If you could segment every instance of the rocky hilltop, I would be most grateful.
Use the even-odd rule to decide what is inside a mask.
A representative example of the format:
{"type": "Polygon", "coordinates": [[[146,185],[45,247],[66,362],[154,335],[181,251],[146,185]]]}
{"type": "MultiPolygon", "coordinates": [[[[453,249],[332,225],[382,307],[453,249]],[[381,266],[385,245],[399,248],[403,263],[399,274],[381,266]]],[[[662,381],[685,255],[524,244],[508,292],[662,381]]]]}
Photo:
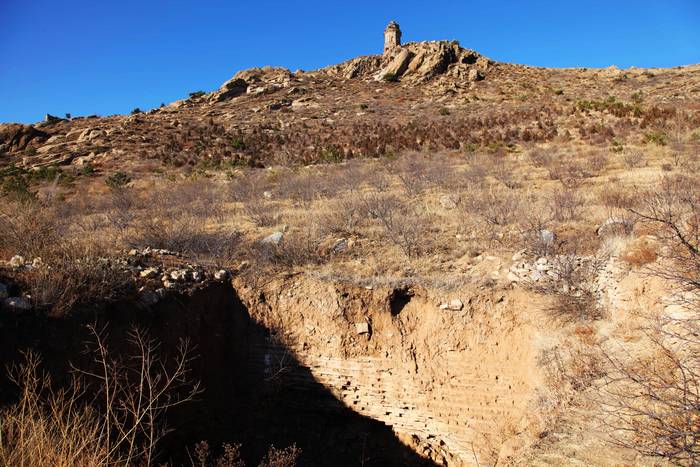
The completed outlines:
{"type": "Polygon", "coordinates": [[[696,66],[667,69],[546,69],[495,62],[454,42],[440,41],[401,43],[397,24],[385,30],[385,53],[361,57],[314,71],[295,71],[271,66],[240,71],[213,93],[195,92],[188,98],[145,112],[136,109],[128,116],[59,118],[47,115],[46,121],[32,125],[10,124],[0,125],[0,167],[30,169],[54,165],[81,166],[86,164],[109,172],[117,166],[128,166],[133,172],[151,171],[160,166],[175,168],[229,168],[235,166],[266,166],[276,164],[330,162],[359,157],[374,157],[419,150],[461,150],[479,147],[500,147],[552,141],[557,138],[578,139],[588,142],[623,140],[628,127],[641,129],[658,124],[671,109],[695,108],[700,84],[700,69],[696,66]]]}

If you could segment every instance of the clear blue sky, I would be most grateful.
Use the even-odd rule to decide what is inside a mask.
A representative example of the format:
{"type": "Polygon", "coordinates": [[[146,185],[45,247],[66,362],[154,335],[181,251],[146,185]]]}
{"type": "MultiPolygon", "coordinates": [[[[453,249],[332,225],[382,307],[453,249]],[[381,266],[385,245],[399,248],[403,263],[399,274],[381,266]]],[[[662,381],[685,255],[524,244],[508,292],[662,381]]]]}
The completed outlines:
{"type": "Polygon", "coordinates": [[[190,91],[214,89],[240,69],[265,65],[279,65],[294,69],[310,69],[381,51],[383,27],[392,18],[401,24],[404,41],[450,39],[499,61],[554,67],[604,67],[608,65],[658,67],[700,63],[700,0],[542,1],[491,0],[467,1],[426,0],[422,1],[375,0],[369,1],[291,0],[139,1],[127,0],[0,0],[0,121],[36,122],[46,113],[80,115],[126,113],[137,106],[145,110],[186,96],[190,91]]]}

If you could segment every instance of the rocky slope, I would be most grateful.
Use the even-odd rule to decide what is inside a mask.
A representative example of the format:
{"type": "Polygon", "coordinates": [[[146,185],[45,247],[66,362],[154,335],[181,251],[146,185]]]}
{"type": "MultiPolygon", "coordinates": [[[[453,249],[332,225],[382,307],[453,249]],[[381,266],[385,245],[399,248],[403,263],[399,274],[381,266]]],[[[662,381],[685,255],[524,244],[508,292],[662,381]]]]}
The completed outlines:
{"type": "Polygon", "coordinates": [[[389,155],[408,150],[463,150],[467,148],[508,146],[570,138],[596,143],[628,140],[646,129],[665,125],[673,109],[692,111],[699,107],[700,69],[696,66],[653,70],[631,69],[545,69],[494,62],[452,41],[407,43],[380,56],[363,56],[335,66],[308,72],[266,67],[241,71],[218,90],[130,116],[59,118],[47,116],[47,121],[32,125],[0,124],[0,166],[30,168],[52,165],[91,165],[109,171],[125,167],[134,172],[149,172],[161,167],[229,168],[237,165],[266,166],[274,164],[328,162],[350,158],[389,155]]]}

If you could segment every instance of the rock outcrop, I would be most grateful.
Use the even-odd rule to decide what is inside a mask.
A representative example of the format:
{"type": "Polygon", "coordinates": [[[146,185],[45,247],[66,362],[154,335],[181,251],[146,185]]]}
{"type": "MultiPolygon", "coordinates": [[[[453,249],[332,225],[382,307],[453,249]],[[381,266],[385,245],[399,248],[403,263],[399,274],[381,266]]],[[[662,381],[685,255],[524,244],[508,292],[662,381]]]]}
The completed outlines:
{"type": "Polygon", "coordinates": [[[6,125],[0,125],[0,150],[4,149],[9,152],[23,150],[34,140],[44,141],[49,138],[48,134],[38,129],[31,125],[11,124],[6,125]]]}
{"type": "Polygon", "coordinates": [[[249,94],[254,95],[265,94],[289,87],[291,82],[294,80],[294,76],[288,69],[280,67],[263,67],[239,71],[231,79],[224,83],[220,89],[209,96],[210,101],[217,102],[226,100],[237,97],[244,94],[249,94]]]}
{"type": "Polygon", "coordinates": [[[340,75],[347,79],[353,79],[401,81],[411,83],[423,83],[443,76],[459,82],[472,82],[484,79],[494,62],[472,50],[462,48],[457,42],[445,41],[433,41],[408,43],[385,52],[383,56],[373,56],[361,57],[323,70],[330,75],[340,75]]]}

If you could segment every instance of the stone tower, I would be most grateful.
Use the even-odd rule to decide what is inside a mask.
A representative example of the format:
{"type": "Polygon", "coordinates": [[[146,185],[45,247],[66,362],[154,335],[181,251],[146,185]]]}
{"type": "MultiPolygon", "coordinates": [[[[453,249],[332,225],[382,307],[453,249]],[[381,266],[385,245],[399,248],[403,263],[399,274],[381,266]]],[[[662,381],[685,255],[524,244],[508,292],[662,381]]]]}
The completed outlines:
{"type": "Polygon", "coordinates": [[[385,54],[395,48],[401,46],[401,31],[399,25],[395,21],[391,21],[386,28],[384,32],[384,54],[385,54]]]}

